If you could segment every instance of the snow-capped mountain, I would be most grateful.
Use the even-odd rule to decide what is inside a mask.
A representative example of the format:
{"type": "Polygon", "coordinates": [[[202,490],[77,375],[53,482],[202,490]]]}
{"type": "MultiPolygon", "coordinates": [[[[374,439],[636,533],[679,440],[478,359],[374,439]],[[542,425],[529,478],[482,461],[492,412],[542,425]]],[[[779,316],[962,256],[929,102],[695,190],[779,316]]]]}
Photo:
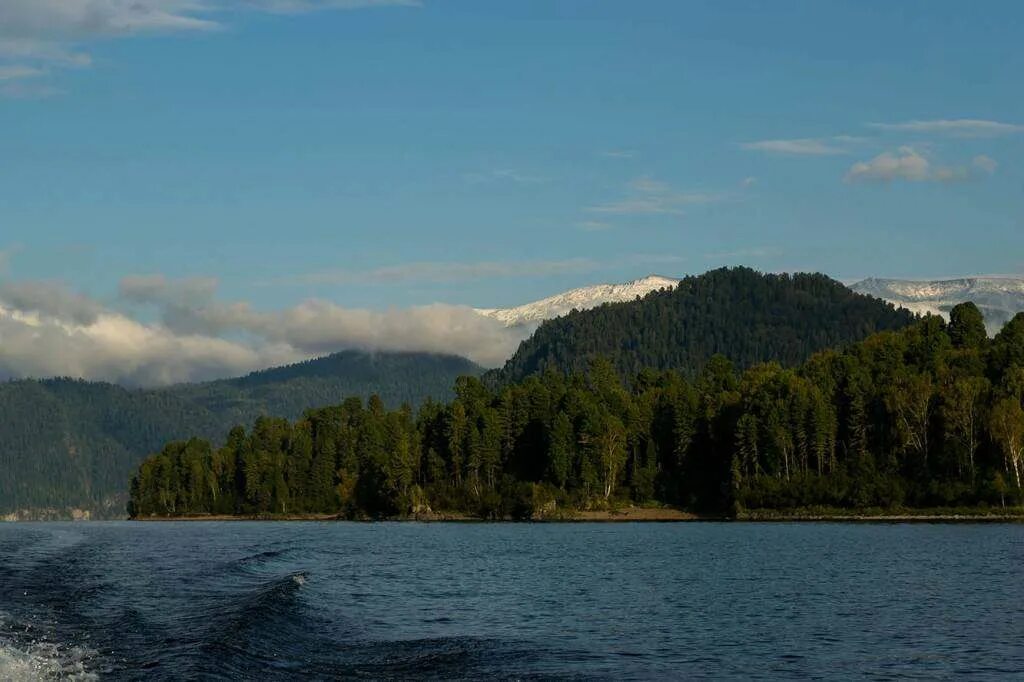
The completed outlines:
{"type": "MultiPolygon", "coordinates": [[[[1024,278],[981,276],[956,279],[927,281],[869,278],[850,286],[855,291],[877,297],[920,314],[938,314],[947,318],[952,307],[959,303],[971,301],[978,305],[985,317],[989,333],[994,334],[1017,313],[1024,311],[1024,278]]],[[[477,313],[498,320],[508,327],[535,327],[542,321],[564,315],[574,309],[585,310],[610,302],[630,301],[656,290],[676,287],[680,279],[654,275],[649,276],[621,284],[602,284],[579,288],[512,308],[475,309],[477,313]]]]}
{"type": "Polygon", "coordinates": [[[678,284],[678,279],[654,275],[649,276],[622,284],[603,284],[578,288],[534,302],[511,308],[495,309],[476,309],[477,313],[500,321],[509,327],[524,325],[535,325],[545,320],[565,315],[574,309],[583,310],[596,307],[605,303],[630,301],[659,289],[672,288],[678,284]]]}
{"type": "Polygon", "coordinates": [[[1006,322],[1019,312],[1024,311],[1024,278],[990,276],[928,281],[869,278],[852,285],[852,289],[857,292],[872,295],[920,314],[931,313],[946,316],[954,305],[969,301],[974,302],[983,312],[990,335],[998,332],[1006,322]]]}

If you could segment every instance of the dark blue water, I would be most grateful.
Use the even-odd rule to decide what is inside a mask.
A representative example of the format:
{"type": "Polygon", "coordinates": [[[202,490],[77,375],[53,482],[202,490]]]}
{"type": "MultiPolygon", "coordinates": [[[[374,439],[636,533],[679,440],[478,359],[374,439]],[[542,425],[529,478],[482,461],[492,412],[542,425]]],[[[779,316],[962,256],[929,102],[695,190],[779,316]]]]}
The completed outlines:
{"type": "Polygon", "coordinates": [[[453,524],[243,523],[0,524],[0,679],[73,678],[89,679],[468,678],[873,678],[998,679],[1024,675],[1024,525],[642,524],[453,524]]]}

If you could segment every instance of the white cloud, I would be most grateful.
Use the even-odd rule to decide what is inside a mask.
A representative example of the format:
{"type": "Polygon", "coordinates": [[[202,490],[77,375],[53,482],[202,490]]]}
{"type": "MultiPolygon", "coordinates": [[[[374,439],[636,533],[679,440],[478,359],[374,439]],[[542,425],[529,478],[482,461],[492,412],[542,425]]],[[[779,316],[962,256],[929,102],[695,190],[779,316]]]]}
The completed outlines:
{"type": "Polygon", "coordinates": [[[876,181],[891,181],[897,179],[903,179],[911,181],[923,181],[929,179],[931,172],[930,163],[926,158],[910,147],[901,147],[897,153],[883,152],[869,161],[854,163],[845,176],[845,182],[876,181]]]}
{"type": "Polygon", "coordinates": [[[586,220],[588,221],[580,221],[576,223],[576,227],[582,230],[591,232],[608,230],[612,228],[611,224],[606,222],[600,221],[586,220]]]}
{"type": "Polygon", "coordinates": [[[757,184],[758,178],[751,176],[743,179],[740,184],[742,188],[748,188],[752,187],[757,184]]]}
{"type": "Polygon", "coordinates": [[[43,99],[61,94],[63,91],[50,85],[29,83],[22,81],[15,81],[7,84],[0,85],[0,95],[9,99],[21,99],[25,100],[36,99],[43,99]]]}
{"type": "Polygon", "coordinates": [[[657,215],[661,214],[682,215],[683,211],[679,202],[667,202],[659,198],[655,199],[643,199],[630,199],[589,207],[588,212],[627,215],[650,214],[657,215]]]}
{"type": "Polygon", "coordinates": [[[868,127],[885,131],[933,134],[941,134],[959,137],[993,137],[1011,134],[1024,133],[1024,125],[977,119],[940,119],[936,120],[916,120],[899,123],[868,123],[868,127]]]}
{"type": "Polygon", "coordinates": [[[63,68],[84,68],[93,65],[90,55],[76,50],[68,46],[52,42],[52,39],[17,37],[6,34],[0,29],[0,59],[21,63],[13,66],[24,68],[23,63],[29,63],[51,65],[63,68]]]}
{"type": "Polygon", "coordinates": [[[972,160],[972,165],[976,168],[990,175],[994,174],[998,167],[998,162],[987,155],[977,155],[972,160]]]}
{"type": "Polygon", "coordinates": [[[849,150],[842,146],[842,143],[851,141],[853,139],[844,135],[830,138],[803,138],[766,140],[744,143],[740,145],[744,150],[757,151],[774,154],[805,156],[823,156],[848,154],[849,150]]]}
{"type": "Polygon", "coordinates": [[[629,196],[621,200],[587,207],[588,212],[604,214],[633,215],[682,215],[684,206],[715,203],[725,200],[726,195],[717,192],[697,191],[677,191],[667,183],[648,176],[641,176],[628,183],[629,196]]]}
{"type": "Polygon", "coordinates": [[[177,335],[157,325],[145,325],[115,313],[104,313],[88,325],[76,324],[58,317],[24,313],[0,305],[0,377],[21,377],[67,376],[121,382],[130,385],[159,385],[240,374],[262,367],[296,361],[303,358],[291,349],[266,346],[255,348],[236,342],[210,337],[177,335]]]}
{"type": "Polygon", "coordinates": [[[198,15],[211,9],[203,3],[193,0],[5,0],[0,6],[0,35],[18,41],[76,41],[149,32],[163,32],[209,30],[217,27],[217,23],[198,15]]]}
{"type": "Polygon", "coordinates": [[[936,166],[923,154],[910,146],[902,146],[895,152],[883,152],[870,160],[853,164],[843,180],[848,183],[865,182],[889,182],[897,180],[904,180],[912,182],[952,182],[970,179],[976,175],[975,171],[980,170],[990,175],[996,171],[998,163],[989,157],[981,155],[974,158],[970,166],[936,166]]]}
{"type": "MultiPolygon", "coordinates": [[[[92,65],[92,58],[79,47],[97,41],[142,34],[165,34],[215,31],[223,27],[223,17],[246,10],[284,14],[331,10],[347,10],[393,6],[421,6],[419,0],[0,0],[0,80],[43,76],[45,68],[82,68],[92,65]]],[[[5,86],[0,92],[12,96],[38,96],[57,92],[50,86],[5,86]]]]}
{"type": "Polygon", "coordinates": [[[484,319],[469,307],[439,304],[381,311],[343,308],[327,301],[311,300],[284,311],[264,314],[234,310],[237,327],[275,343],[284,344],[310,354],[321,354],[344,348],[362,348],[380,350],[432,351],[458,354],[487,366],[497,366],[509,357],[525,336],[523,330],[509,330],[492,320],[484,319]]]}
{"type": "Polygon", "coordinates": [[[600,155],[607,158],[618,159],[630,159],[634,158],[638,155],[635,151],[626,149],[620,150],[609,150],[601,152],[600,155]]]}
{"type": "Polygon", "coordinates": [[[199,15],[205,8],[197,2],[182,0],[1,0],[0,9],[0,95],[12,98],[37,98],[58,94],[58,89],[45,82],[25,83],[26,79],[41,79],[54,69],[81,68],[91,66],[91,57],[79,49],[79,45],[93,41],[145,33],[165,33],[212,30],[218,27],[218,23],[199,15]]]}
{"type": "Polygon", "coordinates": [[[156,312],[156,321],[144,322],[99,301],[54,283],[27,282],[9,283],[0,288],[0,378],[57,375],[119,382],[131,385],[160,385],[238,375],[257,369],[301,360],[345,349],[397,351],[425,351],[460,354],[488,366],[498,366],[512,354],[529,330],[505,328],[500,322],[481,316],[468,307],[441,304],[376,311],[342,307],[324,300],[309,300],[283,310],[259,311],[246,302],[217,301],[215,281],[203,278],[176,280],[157,276],[125,278],[120,287],[121,299],[156,312]]]}
{"type": "Polygon", "coordinates": [[[0,82],[39,77],[44,75],[48,72],[42,69],[34,67],[19,65],[12,65],[6,66],[0,65],[0,82]]]}
{"type": "Polygon", "coordinates": [[[18,64],[10,65],[0,64],[0,95],[10,98],[19,99],[38,98],[56,94],[57,90],[50,86],[38,84],[32,80],[41,78],[49,74],[46,69],[18,64]]]}

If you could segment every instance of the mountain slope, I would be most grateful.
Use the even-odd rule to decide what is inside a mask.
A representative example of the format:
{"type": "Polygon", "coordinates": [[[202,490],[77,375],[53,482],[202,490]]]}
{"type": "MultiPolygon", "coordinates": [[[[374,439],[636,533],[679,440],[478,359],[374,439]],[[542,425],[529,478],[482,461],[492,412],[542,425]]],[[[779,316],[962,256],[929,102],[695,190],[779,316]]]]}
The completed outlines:
{"type": "Polygon", "coordinates": [[[295,365],[262,371],[240,378],[151,390],[129,390],[112,384],[63,379],[14,381],[0,384],[0,506],[0,515],[24,509],[54,509],[61,513],[70,508],[87,509],[99,514],[122,514],[127,477],[145,456],[160,448],[167,441],[197,436],[218,440],[235,424],[250,424],[257,416],[268,414],[298,418],[306,409],[342,402],[346,397],[379,394],[388,406],[449,398],[456,377],[483,371],[478,366],[463,358],[422,353],[371,353],[348,351],[295,365]]]}
{"type": "Polygon", "coordinates": [[[660,289],[671,289],[679,283],[678,279],[654,275],[621,284],[602,284],[578,288],[537,301],[511,308],[499,309],[476,309],[477,313],[500,321],[507,326],[538,324],[543,321],[564,315],[573,310],[585,310],[594,308],[606,303],[631,301],[660,289]]]}
{"type": "Polygon", "coordinates": [[[250,423],[257,415],[266,414],[295,419],[311,407],[338,403],[351,396],[379,395],[387,405],[396,406],[406,403],[418,405],[428,398],[442,399],[450,395],[455,378],[466,374],[475,375],[483,372],[480,367],[462,357],[411,352],[372,353],[359,351],[346,351],[289,366],[273,368],[252,373],[244,377],[173,387],[163,391],[200,406],[233,423],[250,423]]]}
{"type": "Polygon", "coordinates": [[[877,299],[853,292],[838,282],[820,274],[766,275],[747,268],[721,269],[681,280],[675,289],[652,292],[640,301],[610,304],[547,321],[523,344],[503,369],[489,375],[497,381],[519,381],[525,376],[551,368],[562,371],[582,370],[594,355],[609,356],[622,377],[631,378],[643,368],[676,369],[693,375],[715,354],[724,354],[742,367],[771,359],[786,365],[796,365],[818,350],[857,341],[877,331],[900,328],[912,322],[915,316],[877,299]]]}
{"type": "Polygon", "coordinates": [[[1016,313],[1024,311],[1024,278],[998,277],[970,277],[958,279],[925,281],[872,278],[866,279],[851,286],[854,291],[878,297],[919,314],[930,313],[947,317],[950,310],[959,303],[973,302],[982,310],[990,336],[996,334],[1016,313]]]}

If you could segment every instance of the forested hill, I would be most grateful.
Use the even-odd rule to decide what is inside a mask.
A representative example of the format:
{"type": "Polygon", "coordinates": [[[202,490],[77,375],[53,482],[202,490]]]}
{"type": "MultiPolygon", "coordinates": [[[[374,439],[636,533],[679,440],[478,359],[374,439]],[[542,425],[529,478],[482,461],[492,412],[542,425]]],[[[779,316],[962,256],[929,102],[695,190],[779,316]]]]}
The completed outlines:
{"type": "Polygon", "coordinates": [[[903,328],[914,321],[914,315],[875,298],[855,293],[841,283],[821,274],[763,274],[747,268],[723,268],[681,280],[676,288],[656,291],[634,302],[608,304],[586,311],[578,311],[543,323],[532,337],[523,343],[502,370],[490,374],[495,383],[513,382],[550,368],[563,372],[582,371],[595,355],[609,358],[622,378],[632,378],[642,369],[674,369],[693,377],[715,353],[729,357],[740,369],[764,361],[776,361],[785,366],[795,366],[819,350],[856,342],[875,332],[903,328]]]}
{"type": "Polygon", "coordinates": [[[719,513],[761,510],[990,507],[1021,515],[1024,497],[1024,313],[1017,315],[993,340],[987,337],[982,314],[972,303],[953,308],[949,325],[933,315],[898,331],[879,333],[839,351],[822,351],[792,370],[775,363],[757,364],[741,372],[719,355],[691,380],[674,371],[644,371],[625,387],[608,361],[596,358],[584,374],[548,372],[495,390],[471,376],[459,380],[451,403],[426,402],[418,412],[386,409],[378,399],[352,401],[308,413],[300,422],[261,417],[249,431],[236,427],[219,449],[201,438],[172,443],[142,464],[131,487],[131,514],[138,517],[201,514],[335,514],[353,517],[400,516],[439,510],[492,518],[536,518],[636,503],[663,503],[719,513]]]}
{"type": "Polygon", "coordinates": [[[351,396],[380,395],[387,406],[418,405],[427,398],[444,399],[452,396],[451,388],[458,376],[479,374],[482,370],[472,362],[458,357],[419,353],[371,353],[348,351],[295,365],[258,372],[245,377],[152,390],[130,390],[111,384],[64,379],[12,381],[0,384],[0,515],[24,509],[53,509],[63,512],[71,507],[123,515],[126,481],[140,461],[170,440],[200,435],[216,442],[236,423],[249,423],[260,415],[269,414],[298,418],[307,409],[340,402],[351,396]]]}

